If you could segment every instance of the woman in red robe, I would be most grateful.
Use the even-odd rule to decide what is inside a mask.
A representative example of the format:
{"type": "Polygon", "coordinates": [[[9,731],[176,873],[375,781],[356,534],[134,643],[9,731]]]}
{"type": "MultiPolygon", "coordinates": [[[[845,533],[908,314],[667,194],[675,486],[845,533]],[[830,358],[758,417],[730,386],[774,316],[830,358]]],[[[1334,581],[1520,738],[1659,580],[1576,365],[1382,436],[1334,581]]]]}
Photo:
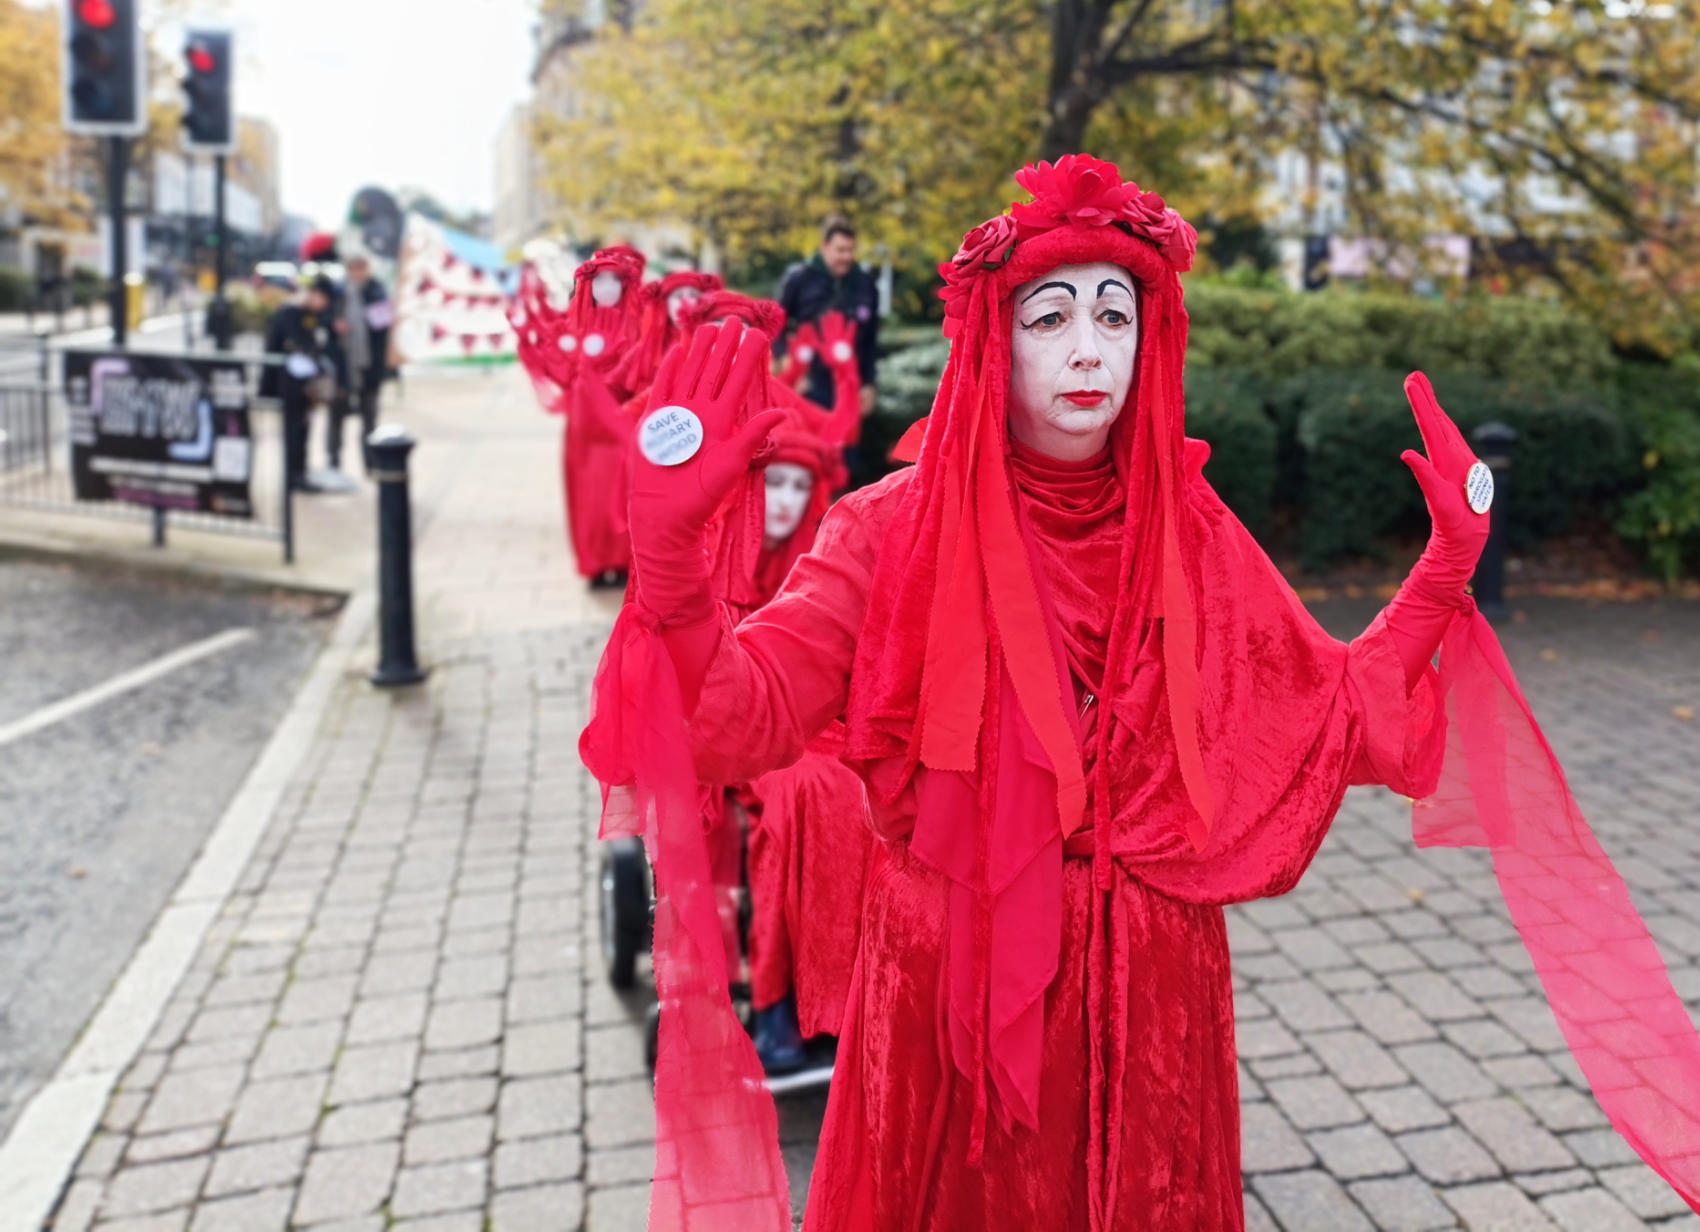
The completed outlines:
{"type": "MultiPolygon", "coordinates": [[[[751,899],[749,946],[751,997],[756,1016],[755,1047],[769,1075],[797,1070],[807,1062],[804,1038],[839,1035],[859,938],[861,891],[872,838],[866,792],[859,777],[841,762],[844,727],[835,722],[813,739],[797,763],[762,776],[750,786],[746,865],[751,899]]],[[[808,403],[791,409],[769,435],[764,472],[766,525],[755,577],[764,602],[773,597],[796,561],[810,550],[831,500],[847,480],[838,423],[808,403]]]]}
{"type": "Polygon", "coordinates": [[[1181,1232],[1243,1227],[1231,980],[1223,904],[1287,892],[1311,860],[1350,783],[1380,783],[1417,799],[1420,842],[1492,844],[1505,896],[1578,1060],[1617,1127],[1692,1202],[1700,1201],[1700,1044],[1624,891],[1581,818],[1466,585],[1486,533],[1491,481],[1418,374],[1406,383],[1428,455],[1406,454],[1434,520],[1429,547],[1389,607],[1350,645],[1324,634],[1201,475],[1208,449],[1185,439],[1181,378],[1187,328],[1179,281],[1197,243],[1190,225],[1104,162],[1075,155],[1016,177],[1034,197],[972,231],[944,271],[951,357],[913,468],[840,501],[773,601],[735,627],[711,599],[702,529],[774,423],[738,413],[763,361],[759,341],[706,332],[658,379],[633,466],[634,494],[650,512],[635,540],[640,590],[609,643],[581,751],[594,771],[630,796],[620,824],[643,830],[654,851],[659,896],[655,967],[663,1007],[652,1228],[782,1229],[788,1216],[771,1107],[753,1082],[754,1056],[728,1013],[704,906],[701,843],[677,784],[745,779],[792,760],[838,715],[847,723],[845,757],[868,785],[877,830],[843,1038],[804,1226],[812,1232],[1029,1228],[1181,1232]]]}
{"type": "Polygon", "coordinates": [[[571,301],[552,343],[564,360],[561,377],[566,415],[562,465],[568,527],[578,572],[594,586],[624,586],[630,558],[626,513],[625,459],[627,438],[623,423],[609,421],[583,388],[585,378],[607,379],[638,340],[641,305],[638,293],[644,267],[644,257],[627,246],[603,249],[577,269],[571,301]]]}

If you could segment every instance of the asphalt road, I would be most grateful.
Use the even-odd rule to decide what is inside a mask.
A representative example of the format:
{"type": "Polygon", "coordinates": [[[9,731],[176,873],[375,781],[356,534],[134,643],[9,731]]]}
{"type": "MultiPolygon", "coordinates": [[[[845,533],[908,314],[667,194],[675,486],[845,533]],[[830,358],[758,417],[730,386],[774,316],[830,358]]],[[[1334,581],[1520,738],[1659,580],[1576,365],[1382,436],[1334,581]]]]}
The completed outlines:
{"type": "Polygon", "coordinates": [[[215,591],[162,579],[103,575],[58,565],[0,557],[0,1138],[57,1065],[170,895],[285,709],[330,626],[322,605],[298,598],[215,591]],[[18,725],[54,703],[81,694],[190,645],[237,628],[252,630],[253,636],[21,736],[18,725]]]}

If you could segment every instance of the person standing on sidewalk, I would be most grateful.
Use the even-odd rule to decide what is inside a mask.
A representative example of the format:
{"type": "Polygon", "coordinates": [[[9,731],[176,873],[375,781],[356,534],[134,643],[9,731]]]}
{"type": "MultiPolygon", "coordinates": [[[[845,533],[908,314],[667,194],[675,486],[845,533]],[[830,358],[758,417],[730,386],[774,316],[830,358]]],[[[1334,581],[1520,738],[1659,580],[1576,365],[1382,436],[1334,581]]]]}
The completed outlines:
{"type": "MultiPolygon", "coordinates": [[[[856,262],[857,240],[854,225],[843,215],[832,215],[824,221],[820,248],[808,261],[791,266],[784,276],[777,299],[786,313],[787,331],[775,344],[775,356],[785,357],[791,332],[806,324],[819,328],[823,317],[833,310],[855,324],[855,348],[861,383],[861,413],[864,418],[874,410],[877,357],[878,288],[872,276],[856,262]]],[[[834,372],[824,356],[817,353],[808,365],[801,391],[813,402],[830,409],[836,400],[834,372]]],[[[856,446],[846,451],[853,487],[874,479],[873,467],[856,446]]]]}
{"type": "Polygon", "coordinates": [[[346,416],[351,413],[359,415],[362,464],[370,464],[365,442],[376,426],[378,397],[386,372],[389,332],[394,313],[384,285],[372,276],[368,256],[358,252],[350,255],[346,263],[347,281],[339,305],[335,328],[339,337],[345,363],[345,386],[327,409],[326,452],[330,468],[339,470],[346,416]]]}
{"type": "Polygon", "coordinates": [[[319,275],[309,284],[299,301],[280,306],[268,323],[265,345],[266,354],[285,357],[282,366],[267,365],[261,380],[260,396],[277,398],[282,406],[286,477],[291,490],[313,493],[323,490],[309,479],[306,471],[310,410],[315,402],[331,400],[335,376],[333,309],[336,298],[336,286],[327,276],[319,275]]]}

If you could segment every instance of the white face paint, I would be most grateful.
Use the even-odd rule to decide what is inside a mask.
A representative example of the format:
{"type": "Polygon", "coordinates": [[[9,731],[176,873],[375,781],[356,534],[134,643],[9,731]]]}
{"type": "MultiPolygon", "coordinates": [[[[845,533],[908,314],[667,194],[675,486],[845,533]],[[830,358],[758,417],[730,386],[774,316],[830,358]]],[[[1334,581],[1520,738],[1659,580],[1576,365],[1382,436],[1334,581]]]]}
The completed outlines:
{"type": "Polygon", "coordinates": [[[1109,262],[1061,266],[1015,289],[1013,300],[1009,426],[1013,438],[1045,455],[1064,460],[1086,459],[1101,450],[1130,390],[1139,344],[1137,284],[1126,270],[1109,262]]]}
{"type": "Polygon", "coordinates": [[[764,535],[769,542],[776,544],[789,538],[799,527],[813,491],[816,476],[808,468],[790,463],[771,463],[765,469],[765,516],[764,535]]]}
{"type": "Polygon", "coordinates": [[[601,271],[594,276],[591,289],[593,301],[600,307],[611,307],[619,304],[623,294],[623,285],[618,275],[609,271],[601,271]]]}
{"type": "Polygon", "coordinates": [[[676,326],[679,322],[681,312],[685,306],[700,299],[701,293],[698,288],[688,286],[678,288],[668,295],[666,303],[667,312],[670,323],[676,326]]]}

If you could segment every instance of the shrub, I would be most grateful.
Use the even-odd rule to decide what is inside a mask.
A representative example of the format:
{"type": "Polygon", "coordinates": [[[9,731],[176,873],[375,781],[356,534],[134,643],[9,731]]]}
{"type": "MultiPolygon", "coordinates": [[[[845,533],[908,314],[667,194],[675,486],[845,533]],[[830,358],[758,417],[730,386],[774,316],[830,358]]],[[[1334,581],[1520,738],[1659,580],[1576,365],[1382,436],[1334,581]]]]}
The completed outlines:
{"type": "Polygon", "coordinates": [[[75,266],[71,274],[71,301],[75,306],[82,307],[98,302],[106,292],[107,280],[99,272],[84,266],[75,266]]]}
{"type": "MultiPolygon", "coordinates": [[[[1377,538],[1390,532],[1423,533],[1427,513],[1419,489],[1398,455],[1406,448],[1422,448],[1398,370],[1315,373],[1301,390],[1283,391],[1301,402],[1296,436],[1305,453],[1306,506],[1300,532],[1300,553],[1307,567],[1321,567],[1347,556],[1375,553],[1377,538]]],[[[1466,435],[1490,419],[1506,423],[1518,432],[1511,482],[1508,533],[1512,546],[1521,549],[1566,530],[1579,509],[1616,494],[1623,482],[1625,438],[1607,395],[1596,389],[1558,390],[1549,385],[1494,381],[1467,374],[1431,374],[1438,400],[1466,435]]]]}
{"type": "Polygon", "coordinates": [[[23,311],[27,307],[31,291],[31,280],[22,271],[8,268],[0,268],[0,311],[11,312],[23,311]]]}
{"type": "Polygon", "coordinates": [[[1700,381],[1700,360],[1688,355],[1667,368],[1626,364],[1617,384],[1621,412],[1630,443],[1635,489],[1624,498],[1614,525],[1618,533],[1644,551],[1650,566],[1668,582],[1674,582],[1686,571],[1700,572],[1700,398],[1695,391],[1700,381]]]}
{"type": "Polygon", "coordinates": [[[1276,433],[1255,382],[1247,375],[1226,369],[1207,368],[1187,371],[1186,382],[1187,433],[1211,444],[1211,457],[1205,468],[1205,476],[1235,515],[1255,534],[1268,528],[1276,469],[1276,433]]]}
{"type": "Polygon", "coordinates": [[[1237,366],[1272,384],[1324,367],[1445,371],[1564,385],[1604,381],[1614,365],[1607,337],[1588,321],[1556,304],[1522,298],[1473,297],[1457,302],[1341,290],[1312,293],[1245,289],[1218,281],[1200,280],[1188,284],[1187,303],[1191,324],[1189,359],[1200,366],[1237,366]]]}

